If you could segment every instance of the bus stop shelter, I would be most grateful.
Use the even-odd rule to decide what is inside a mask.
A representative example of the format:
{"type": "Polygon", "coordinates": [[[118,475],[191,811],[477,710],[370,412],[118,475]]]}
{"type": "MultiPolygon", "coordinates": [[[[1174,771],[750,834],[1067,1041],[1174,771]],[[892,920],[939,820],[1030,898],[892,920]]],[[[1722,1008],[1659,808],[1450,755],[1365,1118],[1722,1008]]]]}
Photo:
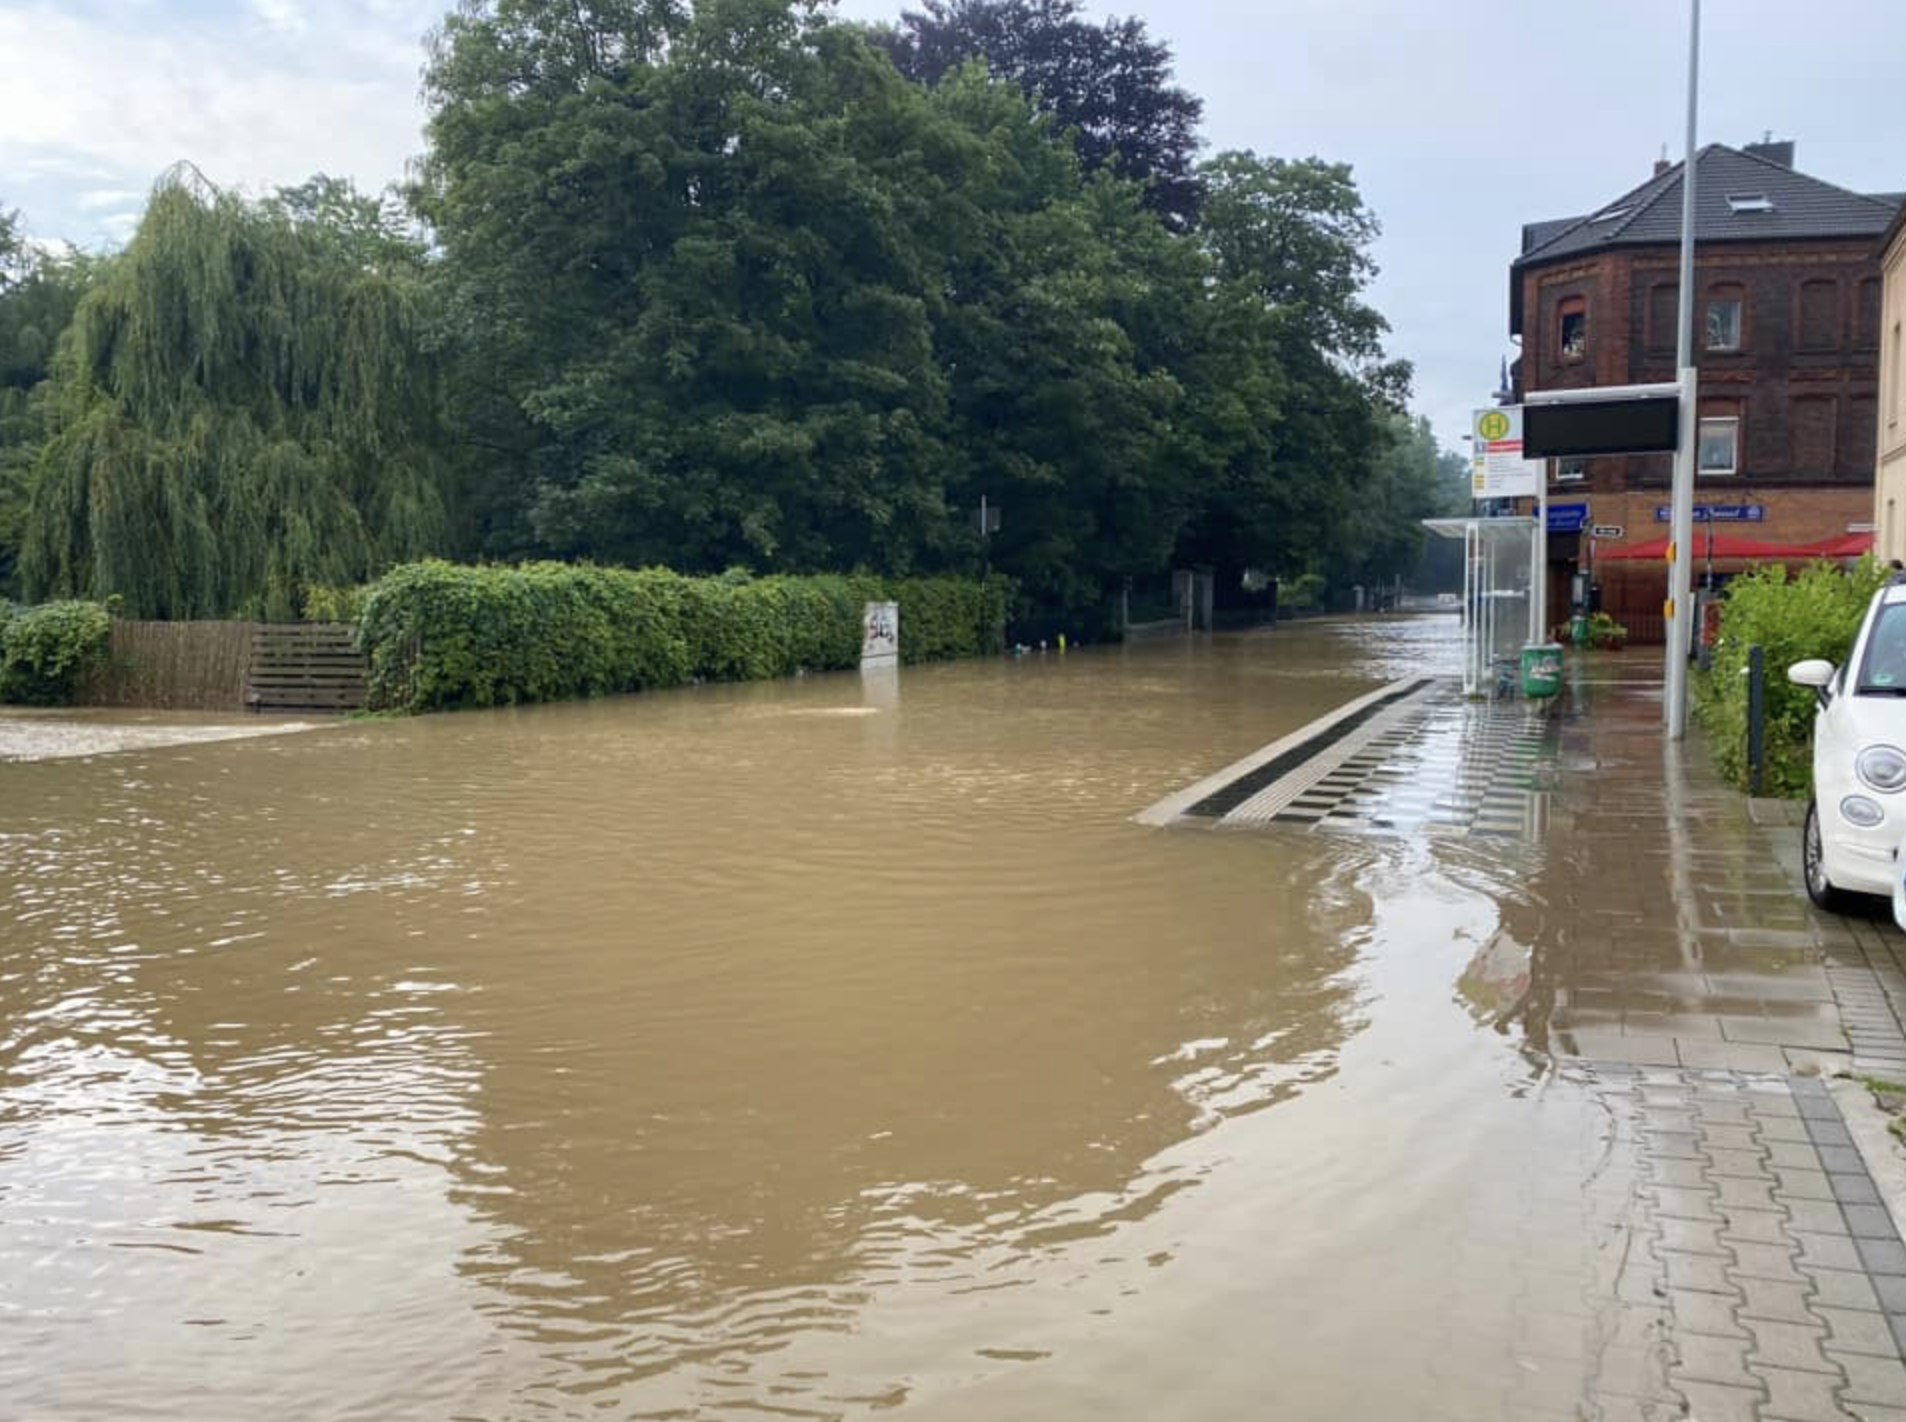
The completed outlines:
{"type": "Polygon", "coordinates": [[[1503,684],[1513,686],[1523,646],[1544,641],[1533,580],[1542,561],[1538,520],[1525,516],[1446,518],[1424,520],[1424,525],[1433,535],[1463,540],[1463,691],[1466,696],[1490,696],[1503,684]]]}

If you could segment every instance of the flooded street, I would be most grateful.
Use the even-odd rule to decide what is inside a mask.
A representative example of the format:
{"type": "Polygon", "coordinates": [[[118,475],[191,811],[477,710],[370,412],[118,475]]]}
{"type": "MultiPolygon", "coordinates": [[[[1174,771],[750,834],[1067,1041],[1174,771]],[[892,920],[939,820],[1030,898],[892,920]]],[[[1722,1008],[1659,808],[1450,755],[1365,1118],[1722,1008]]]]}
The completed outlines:
{"type": "Polygon", "coordinates": [[[1551,1068],[1498,1013],[1528,968],[1491,936],[1542,846],[1509,840],[1145,829],[1131,818],[1151,802],[1391,679],[1453,666],[1455,619],[1426,616],[921,669],[866,686],[854,675],[324,729],[310,733],[0,767],[0,1411],[21,1418],[743,1417],[1112,1418],[1575,1415],[1540,1395],[1541,1366],[1504,1367],[1505,1341],[1534,1318],[1577,1319],[1598,1267],[1583,1221],[1627,1189],[1592,1079],[1551,1068]]]}

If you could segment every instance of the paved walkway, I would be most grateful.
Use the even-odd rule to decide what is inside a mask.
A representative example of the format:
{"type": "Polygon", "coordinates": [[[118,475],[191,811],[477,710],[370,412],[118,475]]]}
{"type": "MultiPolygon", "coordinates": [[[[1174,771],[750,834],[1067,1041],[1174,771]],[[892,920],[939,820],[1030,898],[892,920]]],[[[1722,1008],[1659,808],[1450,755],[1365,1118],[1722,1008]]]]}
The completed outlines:
{"type": "MultiPolygon", "coordinates": [[[[1661,746],[1659,656],[1586,659],[1570,700],[1549,717],[1554,773],[1530,789],[1548,799],[1543,847],[1520,899],[1504,906],[1504,927],[1530,948],[1530,989],[1518,1015],[1530,1050],[1552,1054],[1563,1074],[1588,1078],[1611,1117],[1611,1159],[1631,1163],[1632,1188],[1608,1191],[1606,1213],[1590,1217],[1601,1257],[1604,1310],[1577,1414],[1588,1417],[1906,1421],[1906,1247],[1826,1079],[1847,1072],[1906,1080],[1904,940],[1883,917],[1839,918],[1814,911],[1798,887],[1798,830],[1793,806],[1748,801],[1719,780],[1698,738],[1679,753],[1661,746]]],[[[1842,1084],[1838,1096],[1856,1110],[1866,1098],[1842,1084]]]]}
{"type": "Polygon", "coordinates": [[[1517,1305],[1508,1359],[1484,1366],[1501,1377],[1509,1416],[1579,1418],[1906,1422],[1906,1245],[1842,1110],[1863,1114],[1861,1129],[1883,1158],[1900,1152],[1860,1086],[1832,1079],[1855,1073],[1906,1082],[1906,943],[1878,903],[1868,918],[1819,914],[1799,888],[1798,805],[1748,800],[1718,780],[1703,742],[1663,749],[1658,652],[1581,660],[1570,695],[1545,714],[1518,703],[1471,705],[1433,697],[1304,791],[1276,816],[1291,832],[1423,833],[1448,860],[1514,868],[1490,954],[1527,964],[1527,988],[1499,1016],[1537,1066],[1589,1097],[1607,1124],[1599,1153],[1543,1147],[1555,1187],[1579,1193],[1576,1208],[1529,1219],[1527,1294],[1517,1305]],[[1588,1272],[1542,1272],[1570,1243],[1552,1235],[1584,1230],[1588,1272]]]}
{"type": "Polygon", "coordinates": [[[1589,658],[1571,704],[1556,717],[1559,769],[1549,813],[1549,852],[1540,887],[1548,912],[1532,928],[1543,968],[1525,1022],[1536,1044],[1569,1056],[1642,1064],[1763,1071],[1852,1071],[1906,1081],[1906,969],[1899,952],[1906,944],[1877,904],[1870,918],[1840,918],[1816,912],[1799,889],[1798,805],[1749,801],[1717,778],[1705,744],[1692,738],[1680,753],[1661,749],[1659,659],[1632,653],[1622,658],[1589,658]]]}

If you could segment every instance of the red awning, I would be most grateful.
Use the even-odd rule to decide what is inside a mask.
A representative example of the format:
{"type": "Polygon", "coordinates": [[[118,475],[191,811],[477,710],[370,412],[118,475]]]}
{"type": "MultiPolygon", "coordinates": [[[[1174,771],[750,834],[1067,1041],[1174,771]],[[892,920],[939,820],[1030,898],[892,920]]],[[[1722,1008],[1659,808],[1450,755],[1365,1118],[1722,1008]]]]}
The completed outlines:
{"type": "MultiPolygon", "coordinates": [[[[1711,545],[1706,525],[1695,527],[1688,555],[1691,561],[1724,560],[1800,562],[1815,558],[1840,555],[1827,553],[1818,545],[1787,545],[1764,542],[1718,531],[1713,533],[1711,545]]],[[[1666,535],[1646,542],[1596,549],[1596,561],[1665,560],[1669,541],[1666,535]]]]}
{"type": "Polygon", "coordinates": [[[1855,558],[1872,551],[1875,541],[1875,533],[1869,532],[1849,533],[1822,541],[1812,546],[1817,556],[1829,558],[1855,558]]]}

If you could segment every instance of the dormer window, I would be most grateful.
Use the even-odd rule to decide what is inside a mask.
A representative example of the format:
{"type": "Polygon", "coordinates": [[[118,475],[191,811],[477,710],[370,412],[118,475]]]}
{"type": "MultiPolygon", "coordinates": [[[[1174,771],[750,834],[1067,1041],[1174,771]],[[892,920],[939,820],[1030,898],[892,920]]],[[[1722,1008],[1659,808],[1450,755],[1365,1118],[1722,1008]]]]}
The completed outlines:
{"type": "Polygon", "coordinates": [[[1771,213],[1775,211],[1775,207],[1771,199],[1764,193],[1739,193],[1726,195],[1726,200],[1732,213],[1736,215],[1759,213],[1771,213]]]}

